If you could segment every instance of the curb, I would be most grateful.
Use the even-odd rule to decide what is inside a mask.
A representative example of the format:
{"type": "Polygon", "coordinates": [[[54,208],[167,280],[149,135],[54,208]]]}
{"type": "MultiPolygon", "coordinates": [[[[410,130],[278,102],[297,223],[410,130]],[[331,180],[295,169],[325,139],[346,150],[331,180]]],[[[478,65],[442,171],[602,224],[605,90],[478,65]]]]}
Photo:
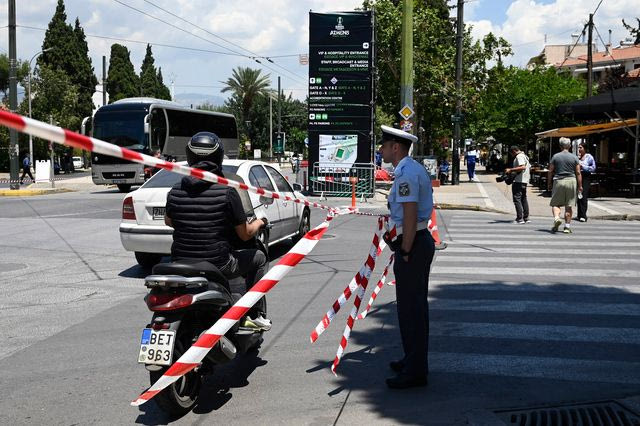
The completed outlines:
{"type": "Polygon", "coordinates": [[[479,206],[477,205],[468,205],[458,204],[442,203],[436,202],[437,209],[444,210],[457,210],[478,211],[495,213],[504,214],[511,214],[511,213],[501,210],[493,208],[479,206]]]}
{"type": "Polygon", "coordinates": [[[65,188],[56,188],[54,189],[32,189],[10,190],[0,190],[0,196],[4,196],[11,197],[11,196],[20,197],[32,196],[53,194],[56,193],[73,192],[75,191],[65,188]]]}

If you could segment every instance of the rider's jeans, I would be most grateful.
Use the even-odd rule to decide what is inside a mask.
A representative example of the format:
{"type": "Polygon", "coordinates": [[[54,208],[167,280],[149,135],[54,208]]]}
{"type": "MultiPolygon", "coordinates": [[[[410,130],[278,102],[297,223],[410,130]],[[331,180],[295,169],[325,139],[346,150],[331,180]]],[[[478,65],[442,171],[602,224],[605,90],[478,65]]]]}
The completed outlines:
{"type": "Polygon", "coordinates": [[[255,249],[245,249],[241,250],[233,250],[230,254],[230,261],[223,267],[219,270],[228,278],[234,278],[240,276],[245,277],[246,291],[250,289],[253,285],[263,277],[266,271],[268,260],[262,251],[255,249]]]}

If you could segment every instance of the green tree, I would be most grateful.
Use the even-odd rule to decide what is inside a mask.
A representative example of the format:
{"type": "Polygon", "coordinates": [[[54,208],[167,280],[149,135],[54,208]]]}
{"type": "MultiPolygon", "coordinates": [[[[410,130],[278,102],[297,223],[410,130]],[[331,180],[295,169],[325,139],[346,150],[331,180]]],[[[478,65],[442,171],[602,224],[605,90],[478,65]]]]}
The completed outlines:
{"type": "MultiPolygon", "coordinates": [[[[31,81],[34,94],[32,101],[32,112],[33,118],[47,123],[51,120],[56,124],[67,129],[79,131],[83,115],[79,114],[78,102],[79,92],[65,72],[59,69],[53,69],[43,65],[39,70],[38,76],[31,81]]],[[[34,157],[43,159],[48,158],[48,142],[37,139],[34,145],[34,157]]],[[[26,98],[20,106],[21,113],[26,113],[27,105],[26,98]]],[[[56,152],[60,153],[64,151],[64,147],[56,144],[56,152]]]]}
{"type": "Polygon", "coordinates": [[[57,69],[61,70],[69,77],[72,84],[76,85],[79,98],[77,105],[79,109],[78,113],[85,116],[90,115],[94,107],[92,98],[97,82],[88,52],[88,48],[83,30],[78,19],[76,19],[74,28],[66,22],[67,17],[63,0],[58,0],[56,10],[48,26],[41,49],[46,50],[38,59],[39,66],[45,66],[53,70],[57,69]]]}
{"type": "Polygon", "coordinates": [[[75,37],[77,53],[74,62],[74,74],[69,75],[73,83],[78,86],[78,103],[79,113],[83,116],[91,116],[95,106],[92,98],[98,81],[94,73],[94,69],[91,61],[84,31],[80,24],[79,19],[76,18],[75,24],[73,32],[75,37]]]}
{"type": "Polygon", "coordinates": [[[156,81],[157,79],[157,84],[156,93],[155,97],[159,99],[171,100],[171,93],[168,87],[164,84],[163,79],[161,67],[159,66],[156,81]]]}
{"type": "Polygon", "coordinates": [[[624,19],[622,20],[623,24],[624,27],[629,31],[631,35],[635,38],[634,43],[636,45],[640,44],[640,18],[635,18],[637,22],[638,27],[636,28],[626,23],[624,19]]]}
{"type": "Polygon", "coordinates": [[[472,110],[468,111],[470,136],[480,140],[492,136],[499,142],[507,144],[520,144],[524,146],[535,140],[535,132],[570,124],[568,120],[556,113],[556,108],[561,104],[585,97],[586,90],[585,81],[572,78],[569,74],[558,74],[554,68],[547,69],[540,67],[529,70],[510,67],[501,69],[494,69],[484,91],[479,97],[472,110]]]}
{"type": "MultiPolygon", "coordinates": [[[[7,103],[6,98],[8,97],[9,83],[10,66],[9,59],[7,54],[2,53],[0,56],[0,92],[2,92],[2,102],[7,103]]],[[[27,61],[17,60],[17,78],[18,82],[22,82],[26,80],[29,72],[29,65],[27,61]]],[[[22,83],[23,87],[27,84],[22,83]]]]}
{"type": "Polygon", "coordinates": [[[147,44],[146,53],[141,66],[141,70],[139,78],[140,86],[140,95],[148,97],[156,97],[158,89],[158,76],[154,64],[155,61],[152,52],[151,45],[147,44]]]}
{"type": "Polygon", "coordinates": [[[113,44],[111,47],[107,83],[107,90],[109,94],[109,99],[111,103],[124,98],[139,96],[139,85],[138,78],[135,72],[134,67],[130,59],[130,52],[126,47],[119,44],[113,44]]]}
{"type": "Polygon", "coordinates": [[[238,113],[236,117],[240,122],[241,126],[244,130],[245,136],[249,133],[245,123],[249,118],[251,108],[255,100],[260,97],[267,95],[270,84],[270,79],[269,75],[262,75],[261,70],[242,67],[239,67],[232,70],[232,77],[228,78],[226,82],[222,82],[225,86],[222,90],[223,93],[228,92],[232,92],[232,98],[230,102],[236,104],[238,109],[238,113]]]}

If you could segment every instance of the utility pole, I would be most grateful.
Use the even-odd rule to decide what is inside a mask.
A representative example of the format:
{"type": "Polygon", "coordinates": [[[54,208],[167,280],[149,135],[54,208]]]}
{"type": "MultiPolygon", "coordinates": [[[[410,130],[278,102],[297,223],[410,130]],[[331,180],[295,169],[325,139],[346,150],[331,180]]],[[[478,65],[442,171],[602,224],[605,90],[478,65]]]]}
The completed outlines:
{"type": "Polygon", "coordinates": [[[106,78],[107,80],[106,73],[106,56],[103,55],[102,60],[102,97],[103,101],[102,104],[104,107],[107,103],[106,94],[107,96],[106,85],[106,78]]]}
{"type": "Polygon", "coordinates": [[[271,92],[269,92],[269,111],[270,115],[269,126],[269,161],[272,161],[273,153],[273,122],[272,124],[273,119],[272,104],[273,97],[271,92]]]}
{"type": "Polygon", "coordinates": [[[587,97],[592,97],[593,75],[593,54],[592,50],[593,38],[593,14],[589,14],[588,33],[588,44],[587,67],[587,97]]]}
{"type": "MultiPolygon", "coordinates": [[[[408,105],[413,111],[413,0],[403,0],[402,32],[401,35],[401,82],[400,93],[401,109],[408,105]]],[[[415,133],[412,125],[410,133],[415,133]]],[[[410,117],[407,121],[411,120],[411,124],[413,121],[410,117]]]]}
{"type": "Polygon", "coordinates": [[[282,143],[282,153],[279,146],[277,155],[278,159],[278,163],[280,164],[280,160],[281,156],[284,152],[284,142],[282,138],[281,131],[281,105],[282,101],[281,96],[282,98],[281,89],[281,78],[282,77],[278,76],[278,126],[277,124],[278,132],[278,139],[283,142],[282,143]]]}
{"type": "MultiPolygon", "coordinates": [[[[16,45],[16,9],[15,0],[8,0],[8,7],[9,31],[9,60],[10,64],[9,79],[9,92],[10,110],[15,113],[17,110],[17,77],[16,62],[17,58],[16,45]]],[[[20,188],[19,177],[19,153],[18,136],[16,130],[10,128],[10,146],[9,150],[10,170],[10,189],[17,190],[20,188]]]]}
{"type": "Polygon", "coordinates": [[[456,39],[457,43],[456,50],[456,104],[454,128],[453,154],[452,163],[452,185],[459,185],[460,165],[461,134],[462,104],[461,89],[462,91],[462,75],[463,33],[464,29],[463,14],[464,0],[458,0],[457,5],[457,32],[456,39]]]}

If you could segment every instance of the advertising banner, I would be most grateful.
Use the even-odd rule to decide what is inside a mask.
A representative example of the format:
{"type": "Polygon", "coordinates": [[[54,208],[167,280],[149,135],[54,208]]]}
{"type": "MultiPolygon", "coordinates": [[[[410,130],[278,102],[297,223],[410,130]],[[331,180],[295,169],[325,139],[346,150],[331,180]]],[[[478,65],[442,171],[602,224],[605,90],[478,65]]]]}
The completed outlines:
{"type": "Polygon", "coordinates": [[[373,16],[371,11],[359,11],[357,12],[338,12],[325,14],[310,12],[309,81],[308,139],[310,172],[314,163],[337,164],[347,168],[356,163],[371,163],[373,154],[373,79],[372,66],[374,58],[373,33],[373,16]]]}

